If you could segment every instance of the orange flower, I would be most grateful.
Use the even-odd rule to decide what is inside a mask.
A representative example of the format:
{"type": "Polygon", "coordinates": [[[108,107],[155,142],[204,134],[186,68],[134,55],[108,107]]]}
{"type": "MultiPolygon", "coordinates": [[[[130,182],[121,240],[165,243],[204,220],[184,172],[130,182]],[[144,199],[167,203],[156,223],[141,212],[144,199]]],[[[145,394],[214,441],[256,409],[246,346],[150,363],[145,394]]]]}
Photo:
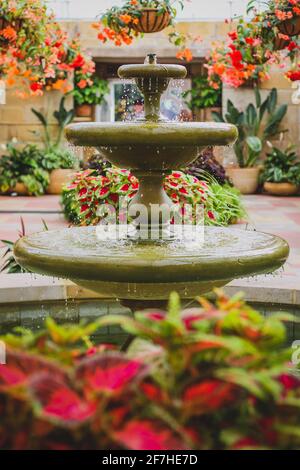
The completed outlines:
{"type": "Polygon", "coordinates": [[[82,79],[77,83],[77,87],[81,89],[82,89],[86,88],[87,84],[87,80],[83,79],[82,79]]]}
{"type": "Polygon", "coordinates": [[[6,39],[10,41],[14,41],[17,37],[17,33],[16,33],[15,29],[10,26],[7,26],[7,27],[0,31],[0,34],[6,39]]]}
{"type": "Polygon", "coordinates": [[[190,62],[193,58],[193,56],[191,50],[188,48],[187,48],[183,50],[178,52],[175,57],[181,60],[187,60],[185,61],[190,62]]]}
{"type": "Polygon", "coordinates": [[[124,15],[120,15],[120,16],[121,22],[122,20],[125,24],[129,24],[132,20],[132,17],[131,16],[127,14],[122,14],[124,15]]]}

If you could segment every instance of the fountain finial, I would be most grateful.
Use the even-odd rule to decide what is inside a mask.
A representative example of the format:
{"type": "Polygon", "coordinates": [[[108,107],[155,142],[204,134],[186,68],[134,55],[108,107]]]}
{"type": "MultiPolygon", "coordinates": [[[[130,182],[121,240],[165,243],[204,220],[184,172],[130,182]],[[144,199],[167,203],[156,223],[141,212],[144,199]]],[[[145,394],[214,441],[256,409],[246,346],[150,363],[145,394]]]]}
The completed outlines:
{"type": "Polygon", "coordinates": [[[152,64],[150,65],[155,64],[156,66],[157,62],[157,57],[156,53],[148,53],[145,59],[144,64],[152,64]]]}

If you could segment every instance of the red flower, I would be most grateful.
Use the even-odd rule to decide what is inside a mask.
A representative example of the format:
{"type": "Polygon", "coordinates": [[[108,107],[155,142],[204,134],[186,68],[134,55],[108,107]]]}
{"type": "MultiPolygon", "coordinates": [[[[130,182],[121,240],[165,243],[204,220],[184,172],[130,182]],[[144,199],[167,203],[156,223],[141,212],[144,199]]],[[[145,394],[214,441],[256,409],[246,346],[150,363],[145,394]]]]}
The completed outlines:
{"type": "Polygon", "coordinates": [[[233,41],[238,39],[238,36],[236,31],[232,31],[234,32],[229,32],[228,35],[233,41]]]}
{"type": "Polygon", "coordinates": [[[30,87],[31,91],[35,92],[39,90],[42,90],[43,86],[41,83],[37,82],[32,82],[34,83],[31,83],[30,87]]]}
{"type": "Polygon", "coordinates": [[[207,215],[211,220],[215,220],[215,216],[212,211],[208,211],[207,214],[207,215]]]}
{"type": "Polygon", "coordinates": [[[298,48],[298,46],[296,42],[295,41],[291,41],[288,46],[288,50],[291,51],[292,51],[298,48]]]}
{"type": "Polygon", "coordinates": [[[5,365],[0,365],[0,387],[4,385],[5,386],[13,386],[25,382],[26,378],[27,378],[25,373],[19,368],[13,366],[5,365]]]}
{"type": "Polygon", "coordinates": [[[248,36],[245,40],[247,44],[252,46],[254,43],[254,38],[249,37],[248,36]]]}
{"type": "Polygon", "coordinates": [[[85,65],[85,61],[84,57],[80,54],[79,53],[70,65],[72,68],[77,69],[81,68],[85,65]]]}

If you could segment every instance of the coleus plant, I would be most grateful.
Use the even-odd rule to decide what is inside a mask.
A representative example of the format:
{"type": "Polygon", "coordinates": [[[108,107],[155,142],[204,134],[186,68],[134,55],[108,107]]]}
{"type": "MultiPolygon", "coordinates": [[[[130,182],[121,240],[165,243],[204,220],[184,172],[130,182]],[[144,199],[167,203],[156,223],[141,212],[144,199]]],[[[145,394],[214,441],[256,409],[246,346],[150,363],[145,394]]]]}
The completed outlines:
{"type": "Polygon", "coordinates": [[[282,313],[264,317],[244,302],[240,294],[230,299],[218,290],[215,304],[199,297],[199,305],[182,311],[179,298],[174,292],[170,298],[168,311],[154,310],[138,312],[132,317],[113,315],[100,318],[92,324],[58,325],[52,318],[46,321],[45,329],[35,333],[30,330],[19,330],[0,338],[7,344],[7,365],[0,365],[0,404],[1,408],[0,443],[2,449],[127,449],[138,450],[239,449],[298,449],[300,444],[299,426],[300,412],[300,381],[297,370],[290,364],[291,350],[284,347],[286,332],[283,322],[295,321],[292,316],[282,313]],[[111,325],[118,325],[133,338],[125,351],[119,353],[114,345],[92,343],[91,336],[100,329],[111,325]]]}
{"type": "MultiPolygon", "coordinates": [[[[95,225],[100,222],[99,209],[100,204],[109,204],[119,211],[119,220],[127,215],[123,210],[138,191],[139,185],[137,178],[127,170],[112,167],[107,169],[101,174],[96,170],[89,169],[77,173],[74,180],[65,188],[62,199],[66,217],[74,224],[85,225],[95,225]]],[[[239,199],[239,194],[227,186],[223,191],[222,209],[219,202],[220,191],[212,190],[204,175],[201,180],[192,175],[178,171],[174,171],[165,178],[164,188],[173,203],[179,205],[182,211],[187,204],[193,207],[197,204],[204,206],[204,224],[209,225],[227,225],[232,219],[236,220],[245,215],[239,199]]],[[[219,187],[219,183],[213,182],[219,187]]]]}

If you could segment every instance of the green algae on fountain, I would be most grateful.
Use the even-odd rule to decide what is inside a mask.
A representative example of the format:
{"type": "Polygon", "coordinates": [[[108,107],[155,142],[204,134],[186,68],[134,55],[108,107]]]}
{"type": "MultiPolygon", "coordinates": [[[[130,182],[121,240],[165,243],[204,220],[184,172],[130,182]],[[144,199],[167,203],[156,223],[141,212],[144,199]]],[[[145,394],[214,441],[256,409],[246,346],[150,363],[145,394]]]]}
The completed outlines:
{"type": "Polygon", "coordinates": [[[234,142],[237,136],[237,128],[231,124],[167,122],[160,114],[160,104],[161,96],[172,78],[185,78],[186,68],[178,65],[166,65],[157,63],[155,54],[149,54],[144,64],[121,66],[118,73],[121,78],[134,78],[145,99],[145,118],[134,122],[112,123],[84,123],[68,125],[65,134],[71,143],[78,146],[95,146],[105,158],[118,167],[130,169],[140,180],[140,189],[128,207],[142,206],[146,209],[138,224],[135,220],[125,238],[107,240],[101,236],[97,227],[85,227],[45,232],[22,238],[15,246],[15,255],[20,264],[38,273],[70,278],[77,284],[105,295],[127,300],[166,300],[172,290],[177,290],[181,296],[191,297],[209,291],[214,287],[223,286],[235,278],[271,272],[282,266],[288,257],[289,247],[281,238],[268,234],[224,228],[206,227],[203,233],[197,233],[193,241],[175,237],[169,221],[161,220],[160,206],[171,206],[171,202],[164,191],[162,185],[165,174],[185,166],[196,158],[206,146],[227,145],[234,142]],[[148,234],[156,229],[157,239],[141,239],[140,234],[148,234]]]}

